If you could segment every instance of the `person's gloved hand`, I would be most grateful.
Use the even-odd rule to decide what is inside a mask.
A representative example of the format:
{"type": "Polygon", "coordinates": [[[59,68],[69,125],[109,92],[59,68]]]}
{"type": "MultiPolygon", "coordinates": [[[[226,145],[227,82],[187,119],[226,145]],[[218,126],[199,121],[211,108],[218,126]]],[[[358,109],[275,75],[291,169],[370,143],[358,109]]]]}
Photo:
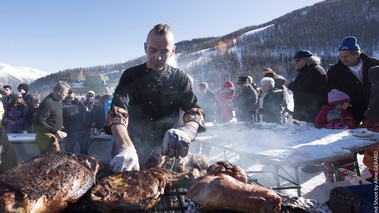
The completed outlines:
{"type": "Polygon", "coordinates": [[[127,147],[119,150],[119,153],[111,160],[110,165],[114,172],[121,172],[125,171],[138,170],[140,169],[139,164],[138,156],[135,148],[127,147]]]}
{"type": "Polygon", "coordinates": [[[162,154],[167,156],[171,158],[175,156],[177,158],[181,157],[185,157],[188,153],[189,148],[190,144],[194,139],[197,133],[197,131],[195,127],[189,125],[185,125],[183,126],[182,126],[177,129],[169,129],[165,134],[163,140],[162,154]]]}

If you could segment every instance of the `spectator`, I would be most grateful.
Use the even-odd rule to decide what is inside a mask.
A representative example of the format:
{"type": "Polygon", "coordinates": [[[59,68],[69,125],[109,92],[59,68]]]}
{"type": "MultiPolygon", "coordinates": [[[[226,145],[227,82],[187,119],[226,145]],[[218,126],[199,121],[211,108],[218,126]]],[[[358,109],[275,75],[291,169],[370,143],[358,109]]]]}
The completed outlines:
{"type": "Polygon", "coordinates": [[[355,122],[350,113],[346,110],[350,104],[350,98],[347,94],[336,89],[334,89],[328,93],[328,99],[329,105],[324,105],[321,110],[316,117],[315,122],[315,128],[340,129],[353,129],[355,126],[355,122]]]}
{"type": "Polygon", "coordinates": [[[91,112],[92,108],[93,108],[94,102],[93,102],[95,98],[95,92],[91,90],[89,91],[88,91],[86,95],[86,99],[83,103],[86,108],[86,112],[88,113],[91,112]]]}
{"type": "Polygon", "coordinates": [[[208,89],[208,84],[205,82],[201,82],[199,85],[199,95],[197,96],[200,104],[206,115],[205,120],[205,122],[217,122],[215,121],[219,119],[217,117],[219,114],[219,104],[218,100],[213,92],[208,89]]]}
{"type": "Polygon", "coordinates": [[[248,78],[248,82],[256,91],[258,88],[258,87],[254,80],[252,76],[247,76],[248,78]]]}
{"type": "Polygon", "coordinates": [[[71,99],[66,99],[62,101],[63,109],[63,121],[64,131],[67,132],[67,136],[64,140],[65,144],[65,151],[68,152],[74,153],[76,143],[78,143],[80,148],[80,154],[88,154],[88,141],[89,139],[87,129],[86,127],[87,125],[85,117],[85,106],[81,103],[76,104],[72,104],[71,99]]]}
{"type": "Polygon", "coordinates": [[[18,93],[14,94],[15,99],[11,99],[13,100],[5,107],[5,111],[3,116],[3,120],[7,125],[7,132],[10,133],[21,133],[25,130],[26,126],[26,117],[28,109],[22,98],[22,94],[21,93],[18,93]]]}
{"type": "Polygon", "coordinates": [[[327,103],[327,79],[325,70],[320,66],[321,62],[320,58],[314,55],[309,51],[305,50],[301,50],[296,53],[294,57],[295,66],[298,72],[298,74],[295,80],[289,79],[285,80],[285,86],[293,92],[294,104],[293,119],[300,121],[305,121],[309,123],[314,123],[315,118],[323,105],[327,103]]]}
{"type": "Polygon", "coordinates": [[[283,98],[283,90],[276,89],[275,86],[275,82],[273,78],[267,77],[263,77],[265,78],[262,78],[260,83],[262,92],[260,96],[259,95],[258,106],[259,108],[256,109],[256,112],[259,116],[260,121],[263,121],[269,123],[273,123],[282,124],[282,117],[281,117],[283,98]]]}
{"type": "MultiPolygon", "coordinates": [[[[379,106],[379,66],[373,66],[368,71],[368,76],[369,80],[372,85],[370,99],[367,111],[366,110],[365,121],[372,131],[379,132],[379,110],[378,112],[379,106]]],[[[379,152],[379,146],[375,146],[365,150],[364,153],[363,163],[369,170],[371,177],[367,178],[366,181],[374,183],[379,174],[375,161],[377,161],[377,155],[375,158],[375,154],[379,152]]]]}
{"type": "Polygon", "coordinates": [[[233,111],[231,107],[232,103],[233,104],[235,92],[235,88],[232,82],[230,81],[226,81],[223,85],[221,89],[215,93],[215,94],[219,101],[220,105],[221,118],[220,118],[219,122],[230,122],[233,118],[233,111]]]}
{"type": "Polygon", "coordinates": [[[104,116],[105,120],[107,120],[107,115],[109,110],[110,110],[113,97],[112,95],[106,94],[103,97],[102,95],[103,108],[105,113],[104,116]]]}
{"type": "Polygon", "coordinates": [[[66,99],[70,102],[69,103],[74,105],[78,105],[80,101],[78,99],[76,96],[75,92],[74,91],[70,89],[68,92],[67,97],[66,95],[66,99]]]}
{"type": "Polygon", "coordinates": [[[361,52],[356,38],[352,36],[348,36],[343,39],[338,49],[338,52],[340,60],[328,70],[328,85],[329,91],[333,89],[337,89],[347,94],[351,98],[349,110],[355,120],[356,125],[360,124],[364,117],[364,113],[367,109],[370,98],[370,94],[371,84],[368,78],[368,70],[374,66],[379,65],[379,60],[369,57],[361,52]]]}
{"type": "MultiPolygon", "coordinates": [[[[334,89],[328,93],[328,101],[329,105],[324,105],[321,110],[316,117],[315,122],[315,128],[340,129],[351,129],[355,127],[355,122],[350,113],[346,109],[348,108],[350,99],[348,95],[336,89],[334,89]]],[[[347,164],[352,164],[354,161],[353,157],[332,162],[324,162],[322,165],[322,169],[325,176],[328,181],[334,182],[334,175],[337,182],[345,179],[343,177],[347,175],[341,172],[334,174],[334,170],[332,165],[337,166],[347,164]]],[[[346,169],[352,170],[353,168],[351,165],[343,167],[346,169]]]]}
{"type": "Polygon", "coordinates": [[[35,116],[41,102],[39,98],[34,98],[32,108],[28,108],[28,110],[26,120],[26,128],[28,133],[36,133],[36,131],[33,122],[35,116]]]}
{"type": "Polygon", "coordinates": [[[236,115],[237,121],[241,122],[252,123],[254,122],[254,117],[255,109],[258,108],[257,104],[258,98],[256,90],[251,86],[248,80],[248,76],[240,76],[237,83],[239,87],[240,88],[236,91],[236,95],[234,101],[234,107],[236,111],[236,115]]]}
{"type": "Polygon", "coordinates": [[[19,92],[22,94],[23,100],[26,102],[24,103],[28,106],[28,110],[29,109],[33,108],[33,99],[34,99],[32,95],[30,94],[28,94],[29,89],[29,85],[25,83],[20,83],[22,84],[19,84],[17,88],[18,92],[19,92]]]}
{"type": "Polygon", "coordinates": [[[102,129],[104,127],[105,123],[105,116],[104,118],[105,111],[103,107],[103,106],[98,99],[94,99],[94,104],[93,108],[89,114],[88,115],[87,120],[89,124],[90,128],[94,128],[98,130],[102,129]]]}
{"type": "MultiPolygon", "coordinates": [[[[294,122],[303,121],[313,124],[317,115],[321,109],[323,105],[327,103],[327,79],[325,70],[320,66],[321,62],[320,58],[313,55],[310,51],[302,50],[296,53],[294,57],[294,61],[298,74],[295,80],[289,79],[285,80],[285,86],[293,92],[294,105],[294,109],[292,114],[294,122]]],[[[306,173],[313,173],[321,170],[321,164],[316,165],[307,165],[301,169],[306,173]]]]}
{"type": "Polygon", "coordinates": [[[264,76],[265,77],[270,77],[274,79],[275,83],[275,88],[280,89],[282,89],[285,83],[285,79],[286,80],[283,76],[279,75],[270,68],[266,68],[263,70],[264,76]]]}
{"type": "Polygon", "coordinates": [[[59,138],[64,138],[68,134],[62,131],[63,123],[63,110],[62,101],[66,96],[70,87],[66,82],[60,81],[53,87],[53,92],[48,95],[42,102],[39,107],[36,114],[34,124],[36,128],[36,142],[38,147],[41,154],[44,154],[48,152],[55,152],[60,151],[60,147],[58,141],[59,138]]]}
{"type": "Polygon", "coordinates": [[[13,92],[12,91],[12,87],[9,85],[5,85],[3,86],[5,93],[5,94],[2,98],[2,100],[4,108],[5,110],[6,105],[11,102],[14,98],[13,92]]]}
{"type": "Polygon", "coordinates": [[[198,131],[205,131],[203,112],[199,107],[196,96],[193,93],[190,81],[186,73],[169,65],[168,62],[175,52],[175,46],[174,35],[170,27],[165,24],[158,24],[149,32],[146,41],[144,45],[147,56],[147,62],[128,69],[124,71],[114,93],[111,108],[108,115],[108,123],[105,129],[107,133],[112,133],[115,139],[119,153],[111,160],[110,164],[114,171],[122,171],[137,170],[141,167],[149,167],[148,162],[149,154],[154,150],[158,155],[162,154],[168,158],[164,157],[161,159],[185,157],[188,153],[189,146],[194,139],[198,131]],[[183,118],[185,124],[175,128],[179,121],[180,108],[185,112],[183,118]]]}

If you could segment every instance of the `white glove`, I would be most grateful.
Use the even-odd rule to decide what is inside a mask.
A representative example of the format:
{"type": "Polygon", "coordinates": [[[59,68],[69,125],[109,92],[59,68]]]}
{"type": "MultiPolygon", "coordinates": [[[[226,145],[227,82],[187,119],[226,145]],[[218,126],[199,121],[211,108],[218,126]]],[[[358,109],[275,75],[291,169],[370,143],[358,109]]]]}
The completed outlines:
{"type": "Polygon", "coordinates": [[[110,165],[114,172],[120,172],[125,171],[138,170],[140,169],[139,164],[138,156],[135,148],[127,147],[119,150],[119,153],[111,160],[110,165]]]}
{"type": "MultiPolygon", "coordinates": [[[[196,135],[196,129],[194,129],[195,131],[195,136],[194,134],[192,138],[189,133],[180,129],[169,129],[165,134],[163,140],[162,154],[167,156],[171,158],[175,156],[177,158],[181,157],[185,157],[188,153],[189,148],[190,144],[196,135]]],[[[190,127],[188,128],[192,128],[194,127],[190,127]]]]}

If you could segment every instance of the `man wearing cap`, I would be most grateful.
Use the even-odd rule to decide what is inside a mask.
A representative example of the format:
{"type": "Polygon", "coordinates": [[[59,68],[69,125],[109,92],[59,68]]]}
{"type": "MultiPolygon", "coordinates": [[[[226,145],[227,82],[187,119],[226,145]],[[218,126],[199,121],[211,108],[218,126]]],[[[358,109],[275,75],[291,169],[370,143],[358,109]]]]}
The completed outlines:
{"type": "Polygon", "coordinates": [[[252,123],[255,121],[254,117],[255,111],[258,107],[258,95],[256,91],[249,82],[249,80],[248,76],[240,76],[238,80],[237,84],[239,87],[237,91],[236,90],[236,95],[234,100],[234,104],[237,121],[242,122],[252,123]]]}
{"type": "MultiPolygon", "coordinates": [[[[30,94],[28,94],[29,89],[29,85],[25,83],[22,83],[18,85],[17,89],[22,95],[22,97],[24,101],[28,108],[28,110],[32,110],[34,107],[34,102],[33,104],[34,97],[30,94]]],[[[27,119],[26,122],[26,128],[30,133],[32,130],[32,126],[33,122],[32,119],[27,119]]]]}
{"type": "Polygon", "coordinates": [[[208,89],[208,83],[202,81],[199,85],[199,93],[198,98],[200,105],[201,103],[202,108],[206,114],[205,122],[214,122],[219,119],[216,117],[219,115],[220,109],[219,102],[214,93],[208,89]]]}
{"type": "Polygon", "coordinates": [[[305,121],[309,123],[314,123],[316,117],[318,113],[321,109],[322,105],[327,104],[327,79],[325,70],[320,66],[321,62],[320,58],[313,55],[310,51],[306,50],[301,50],[296,53],[294,57],[294,61],[298,74],[295,79],[296,80],[288,79],[285,82],[285,86],[293,92],[294,104],[293,119],[300,121],[305,121]]]}
{"type": "Polygon", "coordinates": [[[33,108],[33,99],[34,99],[32,95],[30,94],[28,94],[29,89],[29,85],[25,83],[22,83],[18,85],[17,89],[22,95],[23,99],[28,107],[29,109],[33,108]]]}
{"type": "Polygon", "coordinates": [[[356,38],[352,36],[348,36],[343,39],[338,49],[339,57],[340,58],[337,63],[330,67],[327,74],[328,78],[328,90],[337,89],[347,94],[351,99],[350,104],[351,104],[348,110],[352,115],[355,120],[356,125],[360,124],[364,117],[364,113],[367,109],[369,103],[371,86],[368,77],[368,70],[374,66],[379,65],[379,60],[369,57],[361,52],[356,38]]]}
{"type": "Polygon", "coordinates": [[[93,108],[94,102],[93,102],[95,98],[95,92],[91,90],[89,91],[88,91],[86,95],[86,99],[83,103],[86,108],[86,112],[89,112],[87,113],[91,112],[92,108],[93,108]]]}

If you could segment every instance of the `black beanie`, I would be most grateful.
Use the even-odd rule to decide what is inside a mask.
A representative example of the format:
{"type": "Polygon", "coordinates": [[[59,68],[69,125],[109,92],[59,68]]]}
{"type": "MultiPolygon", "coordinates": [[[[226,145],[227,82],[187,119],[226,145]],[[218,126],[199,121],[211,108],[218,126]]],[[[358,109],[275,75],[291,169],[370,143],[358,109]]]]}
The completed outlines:
{"type": "Polygon", "coordinates": [[[369,80],[372,84],[376,83],[379,79],[379,66],[373,66],[375,67],[371,67],[368,71],[368,76],[369,80]]]}
{"type": "Polygon", "coordinates": [[[24,89],[27,93],[29,89],[29,88],[28,84],[24,83],[22,83],[18,85],[17,89],[19,90],[20,89],[24,89]]]}

